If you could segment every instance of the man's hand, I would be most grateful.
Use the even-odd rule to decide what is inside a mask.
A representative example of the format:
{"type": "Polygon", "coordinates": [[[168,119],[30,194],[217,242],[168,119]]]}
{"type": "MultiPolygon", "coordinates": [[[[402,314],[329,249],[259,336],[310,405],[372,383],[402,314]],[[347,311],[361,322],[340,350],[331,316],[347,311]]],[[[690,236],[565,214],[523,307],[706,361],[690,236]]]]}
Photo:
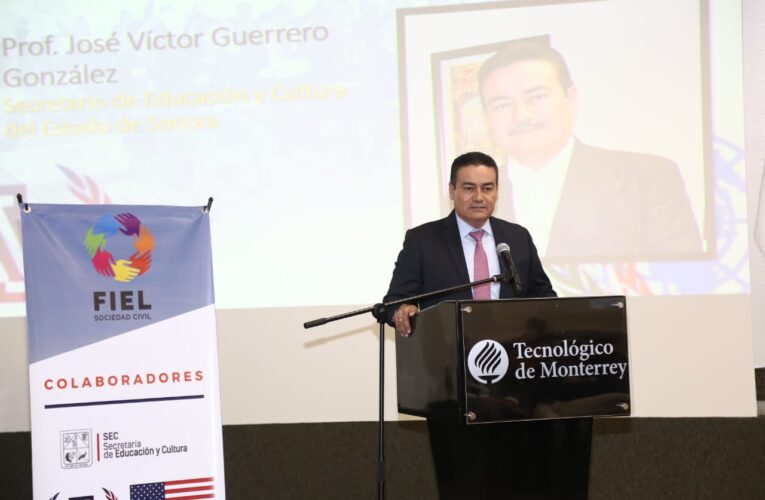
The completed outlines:
{"type": "Polygon", "coordinates": [[[415,316],[418,312],[418,308],[414,305],[408,304],[404,304],[399,307],[394,315],[395,330],[399,335],[406,336],[411,335],[411,318],[415,316]]]}

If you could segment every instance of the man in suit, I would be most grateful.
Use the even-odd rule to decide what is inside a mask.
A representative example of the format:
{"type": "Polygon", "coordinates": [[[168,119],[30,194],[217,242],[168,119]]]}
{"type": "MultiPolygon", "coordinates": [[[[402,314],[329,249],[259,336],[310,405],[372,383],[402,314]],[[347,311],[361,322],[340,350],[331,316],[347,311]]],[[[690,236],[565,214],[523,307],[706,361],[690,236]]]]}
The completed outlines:
{"type": "MultiPolygon", "coordinates": [[[[492,217],[498,197],[498,167],[491,157],[477,151],[458,156],[452,164],[449,187],[450,198],[454,204],[454,209],[446,218],[425,224],[407,231],[402,249],[398,257],[385,302],[404,298],[418,294],[455,286],[475,280],[474,263],[475,239],[468,234],[476,230],[483,230],[481,243],[487,258],[490,275],[501,274],[495,248],[498,243],[507,243],[510,247],[522,286],[521,297],[544,297],[556,295],[544,270],[529,232],[522,226],[492,217]]],[[[409,320],[418,310],[417,304],[403,306],[390,314],[391,323],[401,335],[412,330],[409,320]]],[[[509,284],[489,284],[492,299],[516,297],[515,292],[509,284]]],[[[474,298],[469,289],[424,302],[418,306],[426,307],[445,300],[474,298]]]]}
{"type": "Polygon", "coordinates": [[[518,41],[488,59],[479,70],[479,87],[493,142],[508,156],[500,172],[500,180],[509,184],[502,202],[497,208],[497,214],[509,220],[522,220],[534,233],[540,253],[547,257],[572,257],[583,260],[622,259],[661,260],[702,252],[702,246],[698,228],[679,168],[668,159],[653,155],[610,150],[589,146],[575,138],[574,132],[578,103],[577,91],[563,57],[547,44],[518,41]]]}
{"type": "MultiPolygon", "coordinates": [[[[565,421],[522,422],[510,424],[493,424],[468,427],[429,420],[428,426],[441,499],[488,499],[511,498],[586,499],[591,419],[565,421]]],[[[484,153],[472,152],[456,157],[451,168],[449,192],[455,208],[446,218],[425,224],[407,231],[403,247],[398,256],[388,292],[383,301],[387,302],[466,283],[500,272],[495,246],[503,242],[510,246],[522,286],[521,297],[552,297],[556,295],[543,269],[529,231],[521,226],[492,217],[498,197],[498,168],[493,159],[484,153]]],[[[400,335],[411,335],[413,318],[421,308],[446,300],[511,298],[516,296],[510,285],[494,283],[417,304],[405,304],[389,314],[389,322],[400,335]]]]}

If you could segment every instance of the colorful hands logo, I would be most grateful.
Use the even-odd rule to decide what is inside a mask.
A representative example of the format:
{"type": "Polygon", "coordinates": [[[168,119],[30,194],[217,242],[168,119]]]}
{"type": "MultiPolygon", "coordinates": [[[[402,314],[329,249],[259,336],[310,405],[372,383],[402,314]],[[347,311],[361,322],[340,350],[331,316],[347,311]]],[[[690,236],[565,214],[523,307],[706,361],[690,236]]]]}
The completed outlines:
{"type": "Polygon", "coordinates": [[[153,235],[139,219],[130,213],[123,213],[116,216],[105,215],[100,218],[95,225],[88,229],[84,242],[95,269],[101,275],[111,277],[120,282],[129,282],[149,271],[154,243],[153,235]],[[111,253],[105,250],[107,242],[107,237],[118,236],[118,231],[127,236],[132,236],[135,252],[127,259],[115,260],[111,253]]]}

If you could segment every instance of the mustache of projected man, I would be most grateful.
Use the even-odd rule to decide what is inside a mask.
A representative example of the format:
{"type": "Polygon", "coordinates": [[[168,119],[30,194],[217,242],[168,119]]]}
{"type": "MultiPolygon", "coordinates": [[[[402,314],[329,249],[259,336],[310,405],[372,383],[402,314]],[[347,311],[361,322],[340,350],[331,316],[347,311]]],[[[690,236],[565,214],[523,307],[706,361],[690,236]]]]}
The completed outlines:
{"type": "Polygon", "coordinates": [[[578,100],[576,88],[571,84],[566,87],[559,81],[552,63],[539,60],[526,60],[494,70],[483,82],[482,93],[493,139],[498,146],[522,164],[532,167],[542,167],[561,151],[572,136],[578,100]]]}
{"type": "Polygon", "coordinates": [[[602,149],[585,144],[574,136],[576,118],[579,111],[579,96],[565,61],[559,53],[547,45],[527,42],[513,44],[488,59],[479,70],[479,88],[492,140],[508,157],[500,172],[500,180],[508,185],[497,206],[497,214],[511,221],[520,220],[534,235],[540,254],[550,256],[577,257],[599,261],[605,256],[632,259],[636,257],[665,259],[681,253],[700,252],[702,247],[697,225],[679,168],[668,159],[653,155],[602,149]]]}

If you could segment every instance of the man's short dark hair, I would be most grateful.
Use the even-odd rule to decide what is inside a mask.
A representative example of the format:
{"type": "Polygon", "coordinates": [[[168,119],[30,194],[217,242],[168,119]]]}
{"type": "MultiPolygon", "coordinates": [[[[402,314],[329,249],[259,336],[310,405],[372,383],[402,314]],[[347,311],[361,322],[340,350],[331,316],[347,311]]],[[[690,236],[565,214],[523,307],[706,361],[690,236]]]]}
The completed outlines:
{"type": "Polygon", "coordinates": [[[479,90],[481,90],[485,81],[495,70],[523,61],[546,61],[552,64],[564,92],[574,85],[567,65],[562,55],[547,44],[535,42],[517,42],[509,45],[486,60],[480,68],[478,74],[479,90]]]}
{"type": "Polygon", "coordinates": [[[495,172],[495,176],[498,184],[498,167],[494,159],[490,156],[481,152],[468,152],[456,157],[452,163],[450,175],[450,183],[452,186],[456,186],[456,182],[458,170],[461,168],[469,166],[484,166],[492,168],[495,172]]]}

